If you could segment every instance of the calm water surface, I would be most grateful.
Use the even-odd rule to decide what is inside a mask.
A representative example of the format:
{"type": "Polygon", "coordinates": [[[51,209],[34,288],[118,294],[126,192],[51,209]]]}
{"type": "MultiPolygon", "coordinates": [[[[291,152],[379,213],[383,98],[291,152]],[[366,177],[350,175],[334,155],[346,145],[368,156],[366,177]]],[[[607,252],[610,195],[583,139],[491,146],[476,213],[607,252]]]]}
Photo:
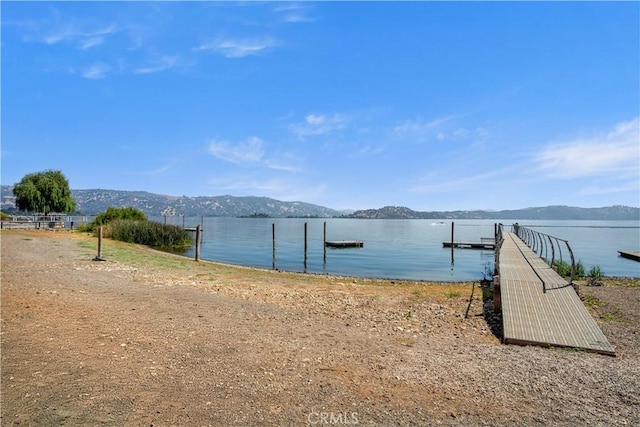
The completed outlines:
{"type": "MultiPolygon", "coordinates": [[[[235,264],[290,271],[363,277],[450,281],[478,280],[493,269],[494,253],[489,250],[454,249],[454,264],[451,263],[451,249],[442,247],[442,242],[451,239],[451,221],[427,220],[301,219],[200,218],[168,218],[167,223],[192,227],[202,223],[203,231],[201,258],[235,264]],[[323,249],[323,225],[327,222],[327,240],[362,240],[365,247],[357,249],[323,249]],[[304,246],[304,226],[307,222],[307,251],[305,259],[304,246]],[[273,250],[272,224],[275,224],[275,254],[273,250]]],[[[637,221],[533,221],[519,220],[519,224],[569,241],[576,259],[582,261],[586,269],[598,265],[607,276],[640,277],[640,263],[618,257],[618,250],[640,251],[640,227],[637,221]]],[[[493,237],[495,220],[457,220],[455,224],[455,241],[478,241],[483,237],[493,237]]],[[[192,247],[185,255],[192,257],[195,251],[192,247]]],[[[510,230],[511,221],[505,223],[505,227],[510,230]]]]}

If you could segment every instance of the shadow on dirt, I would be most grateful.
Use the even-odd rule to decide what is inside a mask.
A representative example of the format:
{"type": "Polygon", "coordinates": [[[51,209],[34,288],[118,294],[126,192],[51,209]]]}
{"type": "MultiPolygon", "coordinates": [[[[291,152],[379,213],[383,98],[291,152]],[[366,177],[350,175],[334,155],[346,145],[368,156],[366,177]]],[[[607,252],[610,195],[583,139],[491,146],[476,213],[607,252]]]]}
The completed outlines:
{"type": "Polygon", "coordinates": [[[482,290],[483,312],[484,318],[492,333],[501,340],[503,339],[503,326],[502,311],[494,311],[492,281],[487,279],[485,279],[480,282],[480,287],[482,290]]]}

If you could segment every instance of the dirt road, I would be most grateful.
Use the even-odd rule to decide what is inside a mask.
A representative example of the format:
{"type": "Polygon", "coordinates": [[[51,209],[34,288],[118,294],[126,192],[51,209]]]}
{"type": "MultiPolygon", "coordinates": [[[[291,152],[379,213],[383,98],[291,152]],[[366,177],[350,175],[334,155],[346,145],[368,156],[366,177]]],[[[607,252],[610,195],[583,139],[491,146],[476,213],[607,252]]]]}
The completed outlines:
{"type": "Polygon", "coordinates": [[[106,241],[103,262],[91,261],[96,254],[94,239],[71,232],[3,231],[1,235],[1,393],[1,425],[199,426],[350,425],[640,425],[640,288],[637,281],[626,281],[625,286],[583,287],[594,315],[618,353],[616,358],[576,351],[502,345],[492,333],[483,315],[482,290],[469,284],[413,283],[293,274],[195,262],[135,246],[106,241]]]}

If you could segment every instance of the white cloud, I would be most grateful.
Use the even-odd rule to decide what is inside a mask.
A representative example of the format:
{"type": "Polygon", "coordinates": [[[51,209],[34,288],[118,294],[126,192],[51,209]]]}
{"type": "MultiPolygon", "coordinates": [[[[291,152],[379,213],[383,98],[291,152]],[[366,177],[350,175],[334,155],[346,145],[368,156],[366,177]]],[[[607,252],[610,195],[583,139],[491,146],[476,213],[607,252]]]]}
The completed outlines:
{"type": "Polygon", "coordinates": [[[511,169],[509,168],[473,175],[463,177],[450,180],[443,179],[441,175],[433,173],[428,174],[420,179],[421,183],[419,183],[410,188],[409,191],[417,193],[426,193],[451,192],[463,190],[467,190],[471,187],[483,186],[482,187],[490,186],[496,177],[508,173],[511,169]]]}
{"type": "Polygon", "coordinates": [[[209,152],[214,156],[225,161],[237,164],[250,164],[260,162],[264,154],[263,142],[260,138],[253,136],[242,142],[234,143],[230,143],[226,141],[217,140],[212,140],[209,145],[209,152]]]}
{"type": "Polygon", "coordinates": [[[211,51],[219,53],[228,58],[240,58],[253,55],[259,55],[265,51],[276,47],[280,45],[279,41],[270,37],[264,37],[260,38],[230,39],[217,39],[209,43],[203,44],[193,49],[195,51],[211,51]]]}
{"type": "Polygon", "coordinates": [[[312,6],[293,3],[287,3],[283,4],[279,4],[274,10],[282,15],[282,21],[286,23],[290,23],[313,22],[314,20],[309,13],[312,8],[312,6]]]}
{"type": "Polygon", "coordinates": [[[140,171],[131,172],[128,174],[132,175],[145,176],[150,176],[162,174],[167,171],[171,170],[174,164],[174,162],[172,162],[165,165],[159,167],[155,169],[140,171]]]}
{"type": "Polygon", "coordinates": [[[52,45],[65,42],[77,44],[80,49],[87,50],[92,47],[100,45],[104,42],[104,38],[119,31],[117,26],[114,24],[93,30],[84,30],[72,25],[68,25],[58,26],[52,30],[40,36],[32,37],[48,45],[52,45]]]}
{"type": "Polygon", "coordinates": [[[456,117],[450,116],[452,117],[446,117],[435,119],[431,121],[427,122],[421,119],[412,120],[408,120],[394,127],[393,131],[395,135],[418,134],[424,134],[426,133],[431,134],[443,124],[455,118],[456,117]]]}
{"type": "Polygon", "coordinates": [[[588,186],[580,190],[580,194],[587,196],[608,194],[621,193],[636,191],[636,194],[638,194],[638,188],[639,184],[638,179],[633,179],[625,182],[617,183],[613,183],[606,185],[601,184],[588,186]]]}
{"type": "Polygon", "coordinates": [[[103,43],[104,39],[103,37],[90,37],[80,41],[80,49],[85,50],[87,50],[93,47],[101,45],[103,43]]]}
{"type": "Polygon", "coordinates": [[[105,77],[111,71],[111,67],[101,62],[97,62],[85,68],[81,72],[81,76],[88,79],[100,79],[105,77]]]}
{"type": "Polygon", "coordinates": [[[284,152],[273,155],[272,158],[265,160],[265,165],[270,169],[288,172],[299,173],[303,171],[303,167],[302,166],[303,160],[296,155],[290,152],[284,152]]]}
{"type": "Polygon", "coordinates": [[[217,177],[208,181],[208,185],[217,192],[227,192],[242,195],[263,196],[285,201],[296,201],[303,200],[309,203],[315,203],[328,192],[326,184],[316,182],[310,183],[272,176],[262,176],[255,174],[249,176],[245,173],[241,174],[229,174],[217,177]]]}
{"type": "Polygon", "coordinates": [[[324,135],[346,129],[349,120],[343,115],[337,114],[330,115],[318,114],[308,114],[302,123],[293,124],[289,127],[290,131],[300,138],[311,136],[324,135]]]}
{"type": "Polygon", "coordinates": [[[164,55],[153,63],[153,64],[135,69],[133,73],[140,74],[148,74],[155,73],[167,70],[172,68],[176,66],[178,62],[178,56],[168,56],[164,55]]]}
{"type": "Polygon", "coordinates": [[[547,146],[535,157],[539,169],[551,177],[560,178],[572,178],[602,175],[637,175],[640,168],[640,116],[630,121],[619,123],[609,132],[594,136],[547,146]]]}

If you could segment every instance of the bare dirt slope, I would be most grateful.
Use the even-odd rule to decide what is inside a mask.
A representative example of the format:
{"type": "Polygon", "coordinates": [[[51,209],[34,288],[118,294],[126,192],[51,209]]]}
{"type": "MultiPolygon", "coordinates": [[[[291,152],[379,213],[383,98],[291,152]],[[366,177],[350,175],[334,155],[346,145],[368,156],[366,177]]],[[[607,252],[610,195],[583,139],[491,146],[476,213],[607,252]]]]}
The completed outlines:
{"type": "Polygon", "coordinates": [[[483,315],[482,291],[467,284],[435,284],[380,281],[281,273],[190,261],[138,247],[111,242],[105,243],[105,263],[90,260],[96,255],[94,239],[67,232],[6,231],[1,233],[1,322],[1,425],[154,425],[465,425],[640,425],[640,287],[610,287],[586,288],[594,315],[618,353],[617,358],[566,350],[502,345],[490,331],[483,315]]]}

